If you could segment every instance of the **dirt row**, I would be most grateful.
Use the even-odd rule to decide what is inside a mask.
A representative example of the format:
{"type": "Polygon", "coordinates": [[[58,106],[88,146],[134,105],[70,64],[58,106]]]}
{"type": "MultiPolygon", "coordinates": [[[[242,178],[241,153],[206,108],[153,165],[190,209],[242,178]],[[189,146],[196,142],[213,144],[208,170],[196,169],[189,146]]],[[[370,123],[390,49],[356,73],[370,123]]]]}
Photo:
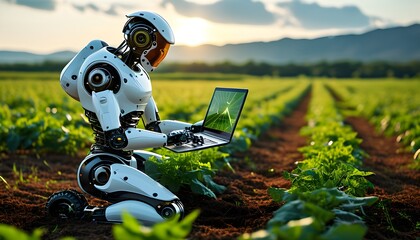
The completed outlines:
{"type": "Polygon", "coordinates": [[[346,122],[351,125],[358,135],[363,141],[361,147],[368,155],[364,162],[364,166],[365,170],[374,172],[376,174],[367,178],[374,184],[374,189],[368,194],[379,197],[379,201],[372,207],[366,209],[366,214],[365,219],[369,228],[366,238],[374,240],[389,239],[401,240],[406,239],[415,239],[420,237],[420,229],[418,225],[420,221],[420,171],[411,169],[410,165],[413,161],[413,153],[406,152],[402,151],[402,147],[397,142],[395,137],[386,137],[378,133],[375,129],[367,120],[356,117],[347,117],[346,122]]]}
{"type": "MultiPolygon", "coordinates": [[[[364,216],[368,229],[366,239],[378,240],[393,239],[397,240],[410,239],[420,239],[420,171],[411,168],[410,166],[413,162],[413,153],[408,152],[403,150],[403,146],[397,143],[397,137],[388,137],[378,132],[372,124],[367,120],[363,118],[354,116],[349,116],[345,119],[345,123],[351,126],[357,133],[357,137],[362,139],[361,147],[367,156],[364,160],[363,167],[365,171],[370,171],[375,174],[366,178],[375,185],[368,195],[377,196],[380,200],[373,206],[365,209],[366,216],[364,216]]],[[[326,87],[334,98],[338,106],[346,107],[341,98],[331,87],[326,87]]]]}
{"type": "MultiPolygon", "coordinates": [[[[291,115],[283,119],[281,124],[272,128],[257,141],[253,145],[247,152],[234,155],[231,165],[235,171],[223,170],[218,172],[214,180],[218,183],[226,186],[227,190],[216,199],[211,199],[193,194],[184,189],[177,193],[186,208],[187,213],[197,208],[201,209],[201,214],[195,222],[189,238],[194,239],[233,239],[246,232],[251,232],[265,227],[272,214],[280,205],[273,202],[267,192],[268,186],[289,188],[290,182],[282,178],[282,172],[294,169],[294,163],[303,158],[298,149],[307,144],[306,139],[299,135],[299,130],[306,125],[305,118],[311,95],[307,95],[291,115]]],[[[51,156],[38,157],[24,154],[1,156],[0,167],[0,174],[7,182],[0,181],[0,218],[2,223],[10,224],[29,231],[41,226],[46,230],[45,239],[55,239],[65,236],[73,236],[79,239],[112,239],[112,224],[100,224],[74,220],[59,222],[45,215],[44,207],[48,196],[56,191],[68,188],[78,189],[75,172],[80,161],[83,157],[51,156]]],[[[368,179],[376,186],[369,194],[380,197],[379,204],[365,209],[367,223],[369,228],[366,239],[416,239],[419,235],[416,225],[419,220],[419,173],[406,167],[412,161],[411,154],[399,151],[400,147],[393,138],[387,138],[377,134],[372,126],[365,120],[355,117],[350,117],[345,120],[351,125],[363,140],[362,147],[369,155],[365,160],[364,169],[377,173],[368,179]]],[[[107,204],[100,200],[88,198],[91,205],[107,204]]]]}
{"type": "Polygon", "coordinates": [[[231,164],[236,172],[222,171],[217,174],[215,181],[227,187],[227,191],[216,200],[204,198],[197,202],[195,198],[190,198],[186,195],[180,195],[187,209],[202,208],[201,214],[194,224],[190,239],[234,239],[244,233],[248,233],[265,228],[267,221],[272,218],[272,213],[279,208],[279,204],[273,202],[266,190],[270,187],[277,187],[286,188],[290,187],[290,182],[282,177],[283,171],[292,171],[295,167],[295,162],[303,159],[298,149],[306,145],[306,139],[299,135],[299,129],[306,125],[305,116],[311,95],[307,95],[291,115],[283,119],[281,125],[275,126],[253,143],[252,147],[247,152],[235,155],[235,159],[231,164]]]}

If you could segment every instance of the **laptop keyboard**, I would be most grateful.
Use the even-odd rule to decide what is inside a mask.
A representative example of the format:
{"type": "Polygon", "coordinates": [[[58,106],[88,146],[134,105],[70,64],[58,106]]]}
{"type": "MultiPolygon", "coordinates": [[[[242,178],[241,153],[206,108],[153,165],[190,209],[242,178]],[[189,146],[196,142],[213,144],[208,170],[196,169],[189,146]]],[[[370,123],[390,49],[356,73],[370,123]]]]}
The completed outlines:
{"type": "Polygon", "coordinates": [[[205,145],[204,146],[216,144],[218,142],[209,139],[207,138],[203,138],[203,142],[197,142],[190,144],[194,147],[201,146],[205,145]]]}
{"type": "Polygon", "coordinates": [[[216,143],[216,142],[207,138],[204,138],[204,144],[212,144],[216,143]]]}

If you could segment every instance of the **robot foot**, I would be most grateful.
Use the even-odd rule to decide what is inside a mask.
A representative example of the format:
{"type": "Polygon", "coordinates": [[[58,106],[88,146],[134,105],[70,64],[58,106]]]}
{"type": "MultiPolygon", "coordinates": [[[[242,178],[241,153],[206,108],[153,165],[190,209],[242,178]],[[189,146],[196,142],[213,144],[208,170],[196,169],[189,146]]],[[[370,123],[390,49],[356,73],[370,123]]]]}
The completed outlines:
{"type": "Polygon", "coordinates": [[[68,190],[60,191],[55,193],[50,196],[46,204],[46,209],[49,215],[58,219],[77,219],[102,223],[122,223],[122,213],[127,212],[133,216],[143,224],[146,225],[152,225],[156,223],[161,222],[178,214],[180,215],[180,219],[182,219],[184,215],[184,208],[182,202],[178,200],[170,202],[165,202],[155,207],[143,202],[135,200],[126,200],[112,204],[106,207],[89,206],[84,196],[75,190],[70,189],[68,190]]]}
{"type": "Polygon", "coordinates": [[[53,193],[48,199],[46,205],[46,209],[49,215],[56,218],[61,219],[80,219],[84,214],[84,208],[88,205],[87,201],[83,195],[75,190],[71,189],[67,189],[69,190],[65,190],[53,193]]]}
{"type": "MultiPolygon", "coordinates": [[[[183,204],[179,201],[169,202],[159,205],[156,208],[144,202],[135,200],[125,200],[120,202],[115,203],[108,206],[104,209],[92,208],[92,219],[95,221],[102,221],[118,223],[122,223],[122,215],[125,211],[138,220],[143,225],[149,226],[163,221],[176,215],[180,215],[180,220],[184,214],[183,204]]],[[[86,208],[86,210],[90,211],[86,208]]]]}

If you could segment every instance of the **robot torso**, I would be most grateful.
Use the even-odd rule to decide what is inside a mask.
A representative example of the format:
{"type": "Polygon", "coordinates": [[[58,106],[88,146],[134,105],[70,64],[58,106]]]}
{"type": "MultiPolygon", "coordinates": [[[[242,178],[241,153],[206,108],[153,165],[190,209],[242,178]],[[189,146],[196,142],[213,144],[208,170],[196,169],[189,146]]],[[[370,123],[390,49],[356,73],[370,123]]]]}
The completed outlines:
{"type": "Polygon", "coordinates": [[[66,66],[61,73],[60,80],[61,85],[68,95],[80,102],[85,110],[85,114],[89,121],[94,132],[95,138],[95,142],[92,146],[92,151],[98,150],[108,152],[113,152],[121,155],[130,156],[132,152],[112,149],[109,145],[110,136],[106,131],[115,130],[125,131],[129,128],[135,128],[141,118],[147,115],[155,115],[155,107],[152,95],[152,90],[150,78],[146,71],[138,63],[136,66],[136,71],[126,65],[115,52],[115,49],[110,47],[105,43],[99,40],[92,41],[73,58],[66,66]],[[146,112],[153,112],[153,114],[143,114],[146,112]]]}
{"type": "Polygon", "coordinates": [[[61,85],[67,94],[81,103],[84,109],[95,113],[95,109],[92,100],[92,92],[99,92],[107,90],[111,90],[114,94],[120,108],[121,116],[134,112],[144,112],[148,102],[152,94],[152,89],[150,79],[146,71],[138,64],[138,71],[135,71],[130,68],[116,55],[112,53],[113,49],[109,47],[105,43],[97,40],[91,42],[73,58],[63,70],[60,79],[61,85]]]}

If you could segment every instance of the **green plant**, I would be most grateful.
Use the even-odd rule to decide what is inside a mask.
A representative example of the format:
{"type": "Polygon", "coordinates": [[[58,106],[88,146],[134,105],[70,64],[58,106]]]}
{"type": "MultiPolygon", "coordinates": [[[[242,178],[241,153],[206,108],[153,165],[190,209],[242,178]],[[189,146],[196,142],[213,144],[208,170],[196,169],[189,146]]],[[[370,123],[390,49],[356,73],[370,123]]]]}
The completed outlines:
{"type": "Polygon", "coordinates": [[[362,239],[367,230],[361,217],[357,216],[354,212],[360,210],[364,206],[369,206],[377,201],[377,197],[353,197],[335,188],[323,188],[312,191],[291,193],[285,189],[271,188],[268,191],[274,201],[286,203],[276,211],[272,219],[268,222],[266,230],[259,231],[252,234],[246,234],[241,236],[241,240],[250,239],[289,239],[287,240],[312,239],[326,240],[335,239],[362,239]]]}
{"type": "Polygon", "coordinates": [[[192,228],[192,224],[199,214],[199,210],[194,210],[183,219],[179,222],[179,215],[160,223],[155,224],[152,228],[141,226],[135,218],[125,211],[122,216],[123,222],[121,225],[115,225],[113,228],[113,236],[115,240],[124,240],[128,239],[137,240],[175,240],[186,239],[192,228]]]}
{"type": "Polygon", "coordinates": [[[216,170],[213,165],[218,159],[227,156],[222,154],[213,149],[177,154],[173,154],[166,150],[161,150],[157,153],[165,153],[162,159],[154,157],[145,162],[145,172],[151,177],[159,182],[173,192],[178,192],[182,186],[189,186],[192,192],[214,198],[216,198],[216,194],[222,193],[225,189],[225,187],[216,183],[212,179],[216,170]]]}
{"type": "Polygon", "coordinates": [[[390,215],[388,209],[388,205],[390,204],[390,200],[383,200],[379,202],[377,206],[383,211],[386,221],[389,226],[388,227],[391,231],[395,233],[396,231],[393,225],[391,216],[390,215]]]}
{"type": "Polygon", "coordinates": [[[19,239],[26,240],[40,240],[44,232],[42,229],[36,229],[31,233],[33,234],[29,234],[24,231],[17,228],[16,227],[4,224],[0,224],[0,239],[11,240],[19,239]]]}

